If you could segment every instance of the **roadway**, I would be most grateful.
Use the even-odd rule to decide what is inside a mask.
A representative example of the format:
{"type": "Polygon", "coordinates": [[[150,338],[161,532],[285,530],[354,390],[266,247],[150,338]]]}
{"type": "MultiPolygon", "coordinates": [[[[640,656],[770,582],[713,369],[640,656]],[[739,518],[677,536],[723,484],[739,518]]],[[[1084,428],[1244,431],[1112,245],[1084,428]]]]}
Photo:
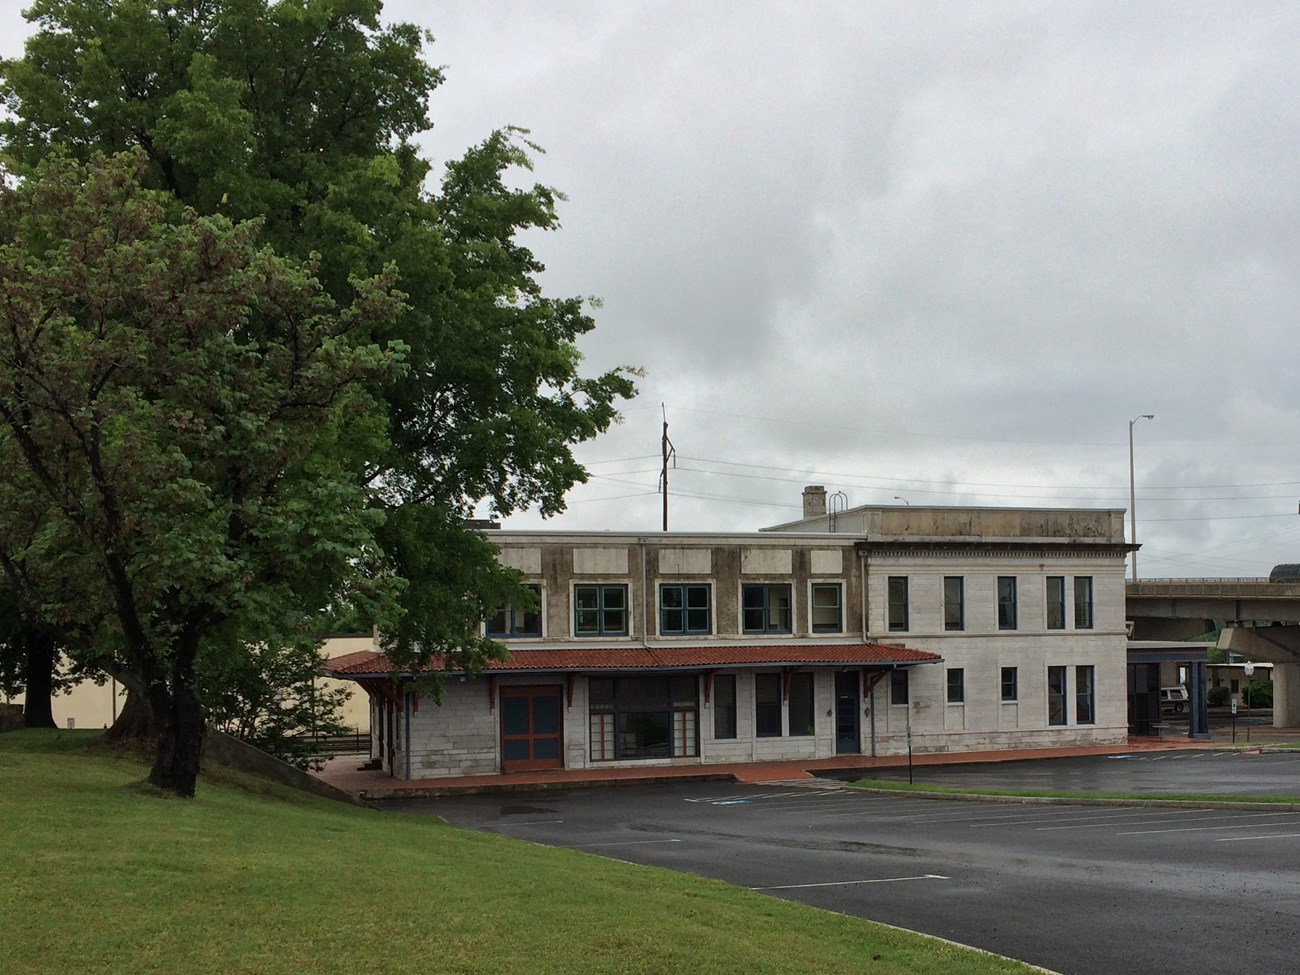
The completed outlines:
{"type": "MultiPolygon", "coordinates": [[[[1294,933],[1300,925],[1300,812],[1281,809],[1222,810],[942,801],[866,793],[821,780],[807,785],[654,784],[646,786],[396,801],[384,807],[407,813],[438,815],[462,826],[618,859],[712,877],[773,896],[933,934],[1067,973],[1086,975],[1277,973],[1294,971],[1294,933]]],[[[1008,763],[974,768],[926,768],[925,777],[989,786],[1044,782],[1043,775],[1078,788],[1109,788],[1119,778],[1153,792],[1200,791],[1217,782],[1227,791],[1300,793],[1300,756],[1178,751],[1112,757],[1008,763]]]]}

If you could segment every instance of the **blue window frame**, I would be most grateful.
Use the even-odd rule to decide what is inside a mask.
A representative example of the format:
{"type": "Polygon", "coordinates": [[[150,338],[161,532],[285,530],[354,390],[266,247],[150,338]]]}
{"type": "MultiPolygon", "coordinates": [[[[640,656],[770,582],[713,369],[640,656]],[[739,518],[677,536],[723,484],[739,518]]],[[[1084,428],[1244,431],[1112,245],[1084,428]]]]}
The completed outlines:
{"type": "Polygon", "coordinates": [[[624,636],[628,634],[628,610],[627,585],[579,585],[574,587],[574,632],[576,636],[624,636]]]}
{"type": "Polygon", "coordinates": [[[943,606],[944,618],[944,629],[950,631],[959,631],[964,629],[964,577],[945,577],[943,581],[943,588],[944,602],[943,606]]]}
{"type": "Polygon", "coordinates": [[[742,600],[743,632],[748,633],[792,633],[792,602],[790,585],[753,584],[742,586],[742,600]]]}
{"type": "Polygon", "coordinates": [[[889,631],[894,632],[908,631],[909,625],[909,582],[908,577],[900,576],[889,576],[888,581],[888,616],[887,623],[889,631]]]}
{"type": "Polygon", "coordinates": [[[711,586],[707,584],[668,584],[660,586],[660,608],[659,631],[660,635],[711,634],[711,586]]]}
{"type": "Polygon", "coordinates": [[[1046,629],[1065,629],[1065,576],[1048,576],[1046,580],[1046,629]]]}
{"type": "Polygon", "coordinates": [[[1093,577],[1074,577],[1075,629],[1090,629],[1094,626],[1093,603],[1093,577]]]}
{"type": "Polygon", "coordinates": [[[1016,630],[1018,625],[1018,608],[1017,577],[1011,576],[998,577],[997,583],[998,613],[998,630],[1016,630]]]}
{"type": "Polygon", "coordinates": [[[486,621],[485,628],[486,635],[490,638],[502,639],[521,638],[536,638],[542,636],[542,628],[540,608],[540,586],[533,584],[523,587],[533,594],[532,608],[522,608],[512,603],[499,609],[486,621]]]}
{"type": "Polygon", "coordinates": [[[812,632],[817,633],[837,633],[843,630],[842,613],[842,585],[838,583],[814,583],[811,588],[812,620],[812,632]]]}

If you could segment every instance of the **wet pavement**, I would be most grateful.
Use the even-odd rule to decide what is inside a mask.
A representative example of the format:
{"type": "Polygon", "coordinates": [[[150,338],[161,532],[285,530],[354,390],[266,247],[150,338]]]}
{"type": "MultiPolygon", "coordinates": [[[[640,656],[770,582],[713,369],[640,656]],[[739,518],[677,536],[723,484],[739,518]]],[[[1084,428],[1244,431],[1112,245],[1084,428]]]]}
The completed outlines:
{"type": "MultiPolygon", "coordinates": [[[[612,789],[562,789],[525,796],[501,794],[433,797],[380,804],[394,814],[437,815],[461,826],[609,858],[711,877],[772,896],[921,931],[1076,975],[1218,975],[1241,972],[1275,975],[1294,970],[1294,932],[1300,928],[1300,810],[1291,806],[1220,809],[961,801],[869,792],[816,780],[801,783],[657,782],[612,789]]],[[[1094,757],[923,769],[925,777],[981,775],[996,781],[1012,770],[1032,780],[1041,773],[1092,784],[1120,772],[1153,787],[1164,781],[1175,791],[1197,791],[1207,782],[1268,783],[1264,791],[1277,791],[1295,778],[1300,757],[1227,751],[1145,752],[1126,758],[1094,757]]]]}

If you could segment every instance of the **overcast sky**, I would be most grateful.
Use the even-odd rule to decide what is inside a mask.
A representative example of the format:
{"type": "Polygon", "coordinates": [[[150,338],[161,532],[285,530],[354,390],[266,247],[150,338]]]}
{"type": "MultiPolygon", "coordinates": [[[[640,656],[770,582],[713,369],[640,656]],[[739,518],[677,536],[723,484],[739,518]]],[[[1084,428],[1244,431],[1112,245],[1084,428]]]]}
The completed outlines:
{"type": "MultiPolygon", "coordinates": [[[[424,148],[439,165],[504,124],[525,126],[545,149],[534,177],[566,192],[561,231],[534,239],[552,293],[600,296],[597,330],[582,343],[591,371],[632,363],[648,373],[621,426],[579,452],[594,474],[557,520],[516,514],[506,526],[653,531],[660,527],[659,450],[664,409],[678,460],[669,478],[672,529],[745,531],[798,518],[801,487],[816,482],[858,504],[1128,507],[1128,421],[1149,412],[1134,428],[1142,576],[1253,576],[1300,557],[1300,394],[1297,319],[1300,296],[1300,5],[1199,3],[638,2],[389,2],[385,19],[416,21],[436,35],[428,57],[447,69],[424,148]]],[[[2,53],[17,54],[26,25],[4,4],[2,53]]]]}

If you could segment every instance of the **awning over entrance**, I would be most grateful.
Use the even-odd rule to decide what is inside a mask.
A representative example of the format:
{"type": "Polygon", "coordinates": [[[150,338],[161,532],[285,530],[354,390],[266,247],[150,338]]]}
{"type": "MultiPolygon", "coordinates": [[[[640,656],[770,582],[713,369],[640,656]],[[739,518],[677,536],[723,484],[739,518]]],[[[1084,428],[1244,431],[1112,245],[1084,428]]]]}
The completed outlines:
{"type": "MultiPolygon", "coordinates": [[[[670,671],[712,669],[750,669],[758,667],[859,666],[894,668],[941,662],[941,655],[904,647],[867,643],[847,644],[798,644],[629,646],[551,649],[512,649],[510,659],[490,662],[485,669],[489,673],[670,671]]],[[[329,659],[325,669],[336,677],[417,676],[412,670],[397,668],[383,652],[363,651],[329,659]]],[[[443,667],[437,662],[420,672],[443,672],[443,667]]]]}
{"type": "Polygon", "coordinates": [[[1128,721],[1130,734],[1147,736],[1162,731],[1160,665],[1169,664],[1187,668],[1188,719],[1188,737],[1205,740],[1209,738],[1207,696],[1207,646],[1202,643],[1130,640],[1127,645],[1128,699],[1128,721]]]}

